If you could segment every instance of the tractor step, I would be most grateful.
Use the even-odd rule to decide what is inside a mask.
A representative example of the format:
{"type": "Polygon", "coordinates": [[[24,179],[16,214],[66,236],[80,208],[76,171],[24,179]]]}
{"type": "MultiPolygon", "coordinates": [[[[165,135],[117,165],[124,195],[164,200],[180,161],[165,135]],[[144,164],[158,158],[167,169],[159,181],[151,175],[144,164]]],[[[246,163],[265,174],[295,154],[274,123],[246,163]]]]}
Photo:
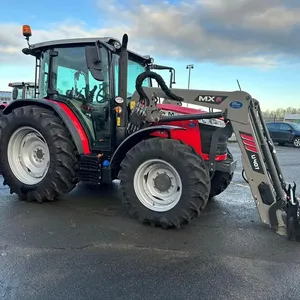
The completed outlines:
{"type": "MultiPolygon", "coordinates": [[[[225,172],[223,173],[228,173],[232,174],[236,169],[237,165],[237,160],[232,160],[234,161],[216,161],[215,164],[214,170],[216,171],[225,172]]],[[[207,166],[209,169],[209,161],[206,161],[207,166]]]]}
{"type": "Polygon", "coordinates": [[[79,166],[79,181],[87,183],[95,184],[99,184],[101,181],[101,162],[99,158],[95,155],[81,155],[79,166]]]}

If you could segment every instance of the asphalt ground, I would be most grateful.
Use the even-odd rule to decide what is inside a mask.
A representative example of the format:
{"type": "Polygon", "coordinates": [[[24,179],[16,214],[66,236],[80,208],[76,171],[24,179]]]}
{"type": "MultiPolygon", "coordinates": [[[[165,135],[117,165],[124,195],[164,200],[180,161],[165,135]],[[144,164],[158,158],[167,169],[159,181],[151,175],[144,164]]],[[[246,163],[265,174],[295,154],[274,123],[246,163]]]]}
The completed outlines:
{"type": "MultiPolygon", "coordinates": [[[[15,195],[11,195],[6,187],[0,187],[0,299],[35,300],[61,299],[65,300],[118,299],[168,300],[187,299],[235,299],[286,299],[300,300],[300,244],[279,236],[261,223],[248,187],[241,177],[240,153],[236,144],[230,144],[230,148],[234,156],[239,159],[238,167],[233,182],[226,191],[211,201],[202,216],[186,227],[180,230],[164,230],[141,225],[127,216],[117,198],[117,184],[110,190],[88,189],[82,185],[58,202],[41,204],[20,202],[15,195]]],[[[280,162],[287,180],[295,180],[300,187],[300,150],[289,147],[277,147],[280,162]]]]}

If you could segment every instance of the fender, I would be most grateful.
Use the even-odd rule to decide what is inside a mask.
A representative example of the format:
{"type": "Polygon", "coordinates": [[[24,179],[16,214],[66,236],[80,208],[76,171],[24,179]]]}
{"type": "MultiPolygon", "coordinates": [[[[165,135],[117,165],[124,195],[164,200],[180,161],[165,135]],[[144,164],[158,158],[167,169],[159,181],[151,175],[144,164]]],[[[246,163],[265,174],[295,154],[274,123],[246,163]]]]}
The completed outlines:
{"type": "Polygon", "coordinates": [[[90,151],[89,141],[86,133],[80,122],[77,117],[69,107],[64,103],[51,100],[39,99],[28,99],[24,100],[17,100],[11,103],[3,110],[3,114],[6,115],[10,113],[15,109],[23,106],[34,105],[42,107],[53,110],[61,119],[69,131],[76,146],[77,150],[79,154],[88,154],[92,151],[90,151]]]}
{"type": "Polygon", "coordinates": [[[158,125],[156,126],[151,126],[140,130],[134,133],[129,136],[118,146],[111,159],[111,167],[113,180],[117,178],[117,174],[119,170],[121,162],[126,155],[127,152],[135,145],[146,137],[148,136],[152,133],[158,131],[165,131],[169,134],[171,130],[186,130],[186,128],[177,126],[167,125],[158,125]]]}

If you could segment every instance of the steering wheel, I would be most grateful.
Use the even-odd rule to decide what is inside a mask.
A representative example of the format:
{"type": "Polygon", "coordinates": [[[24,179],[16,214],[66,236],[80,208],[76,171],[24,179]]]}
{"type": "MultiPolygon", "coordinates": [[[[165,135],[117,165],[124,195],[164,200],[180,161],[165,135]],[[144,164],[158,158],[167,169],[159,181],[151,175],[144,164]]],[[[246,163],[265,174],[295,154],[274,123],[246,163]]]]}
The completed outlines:
{"type": "Polygon", "coordinates": [[[96,98],[96,102],[99,103],[103,103],[109,100],[108,99],[105,89],[107,88],[107,87],[105,83],[103,83],[101,88],[99,84],[99,91],[97,93],[96,98]]]}

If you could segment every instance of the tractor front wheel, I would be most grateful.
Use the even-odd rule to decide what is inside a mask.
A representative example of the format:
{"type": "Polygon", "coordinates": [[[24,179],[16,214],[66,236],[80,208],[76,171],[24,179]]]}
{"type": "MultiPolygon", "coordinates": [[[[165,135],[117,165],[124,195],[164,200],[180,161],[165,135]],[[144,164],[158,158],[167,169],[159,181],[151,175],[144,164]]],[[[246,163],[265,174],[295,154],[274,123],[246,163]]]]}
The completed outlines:
{"type": "Polygon", "coordinates": [[[119,173],[121,191],[123,203],[127,208],[130,215],[138,219],[141,223],[145,223],[155,226],[162,226],[163,228],[174,227],[180,228],[182,224],[189,223],[194,217],[198,216],[200,212],[207,204],[210,188],[210,180],[209,173],[202,158],[197,156],[193,153],[193,149],[183,144],[176,140],[169,139],[151,138],[140,142],[129,151],[121,164],[121,169],[119,173]]]}
{"type": "Polygon", "coordinates": [[[20,199],[30,201],[35,200],[39,202],[46,200],[52,200],[70,191],[76,186],[77,178],[78,159],[76,155],[76,149],[69,132],[65,127],[61,119],[50,110],[36,106],[26,106],[15,109],[8,115],[2,117],[0,124],[0,136],[1,140],[0,153],[0,165],[4,181],[4,185],[9,185],[11,194],[16,193],[20,199]]]}

